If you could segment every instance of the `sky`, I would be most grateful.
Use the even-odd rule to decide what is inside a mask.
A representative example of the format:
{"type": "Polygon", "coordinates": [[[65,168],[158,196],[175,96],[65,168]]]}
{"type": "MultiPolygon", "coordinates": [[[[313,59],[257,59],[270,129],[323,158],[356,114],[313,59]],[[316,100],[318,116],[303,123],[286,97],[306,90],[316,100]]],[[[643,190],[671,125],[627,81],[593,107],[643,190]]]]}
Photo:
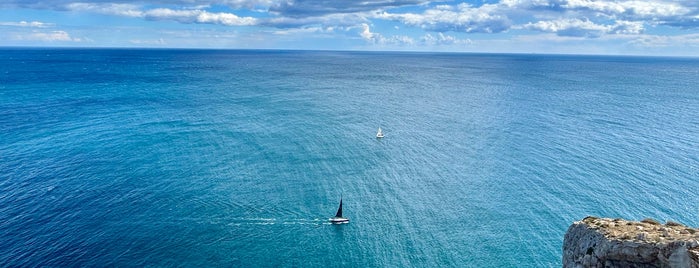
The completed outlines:
{"type": "Polygon", "coordinates": [[[128,0],[0,0],[0,46],[77,47],[213,48],[220,49],[278,49],[457,52],[630,55],[669,56],[699,56],[699,0],[473,0],[459,1],[401,0],[158,0],[150,1],[128,0]]]}

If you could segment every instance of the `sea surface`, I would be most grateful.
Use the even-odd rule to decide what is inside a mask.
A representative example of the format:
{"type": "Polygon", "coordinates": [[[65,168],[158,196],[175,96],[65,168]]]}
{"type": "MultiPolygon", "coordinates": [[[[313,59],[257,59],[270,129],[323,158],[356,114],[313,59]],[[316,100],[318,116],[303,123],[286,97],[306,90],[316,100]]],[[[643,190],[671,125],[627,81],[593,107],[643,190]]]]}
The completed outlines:
{"type": "Polygon", "coordinates": [[[569,225],[589,215],[637,220],[648,218],[699,226],[699,59],[683,58],[312,51],[69,49],[0,48],[0,267],[33,266],[336,267],[560,267],[563,238],[569,225]],[[349,224],[333,225],[326,220],[335,214],[341,197],[349,224]],[[381,126],[386,138],[374,137],[381,126]]]}

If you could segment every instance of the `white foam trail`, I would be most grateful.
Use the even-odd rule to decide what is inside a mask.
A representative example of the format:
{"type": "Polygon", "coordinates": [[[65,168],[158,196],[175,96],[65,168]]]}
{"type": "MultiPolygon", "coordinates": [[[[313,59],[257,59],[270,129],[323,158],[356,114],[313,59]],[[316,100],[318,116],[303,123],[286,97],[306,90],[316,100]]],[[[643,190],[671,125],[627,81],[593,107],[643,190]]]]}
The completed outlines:
{"type": "Polygon", "coordinates": [[[277,224],[286,225],[315,225],[328,223],[322,219],[314,218],[316,219],[287,219],[265,218],[243,218],[241,219],[234,219],[227,225],[231,226],[254,225],[273,225],[277,224]]]}

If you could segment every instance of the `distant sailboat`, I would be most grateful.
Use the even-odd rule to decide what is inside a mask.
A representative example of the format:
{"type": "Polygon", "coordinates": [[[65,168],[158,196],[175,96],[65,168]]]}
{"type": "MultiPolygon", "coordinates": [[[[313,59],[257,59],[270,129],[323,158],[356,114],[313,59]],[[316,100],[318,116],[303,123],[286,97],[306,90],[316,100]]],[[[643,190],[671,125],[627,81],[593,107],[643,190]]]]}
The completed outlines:
{"type": "Polygon", "coordinates": [[[342,198],[341,198],[339,207],[335,216],[335,217],[329,219],[330,222],[334,224],[336,224],[349,223],[349,219],[342,216],[342,198]]]}
{"type": "Polygon", "coordinates": [[[382,138],[384,137],[384,133],[383,135],[381,128],[379,126],[378,131],[376,135],[377,138],[382,138]]]}

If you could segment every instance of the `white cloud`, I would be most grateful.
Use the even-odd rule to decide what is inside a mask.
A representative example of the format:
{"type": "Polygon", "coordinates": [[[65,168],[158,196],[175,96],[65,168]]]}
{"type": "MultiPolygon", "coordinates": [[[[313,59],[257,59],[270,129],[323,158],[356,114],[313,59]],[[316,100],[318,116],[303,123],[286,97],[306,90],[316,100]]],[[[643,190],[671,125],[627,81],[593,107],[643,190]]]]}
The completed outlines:
{"type": "Polygon", "coordinates": [[[521,27],[525,29],[534,30],[545,32],[555,33],[562,36],[586,36],[599,37],[607,31],[606,27],[602,25],[598,25],[588,20],[572,19],[560,19],[562,20],[548,21],[541,21],[534,23],[528,23],[521,27]]]}
{"type": "Polygon", "coordinates": [[[567,0],[561,7],[572,9],[586,9],[608,15],[613,17],[625,19],[641,18],[652,19],[657,19],[666,18],[684,15],[689,13],[690,9],[679,4],[679,1],[672,2],[649,0],[617,1],[602,1],[580,0],[567,0]]]}
{"type": "MultiPolygon", "coordinates": [[[[258,19],[251,17],[240,17],[232,13],[218,12],[210,12],[200,9],[180,9],[158,8],[147,10],[142,10],[142,7],[134,4],[98,3],[71,3],[66,5],[67,9],[73,11],[85,11],[103,14],[129,17],[144,18],[154,20],[171,20],[183,23],[217,24],[231,26],[238,26],[255,25],[258,19]]],[[[241,0],[235,4],[243,4],[241,0]]],[[[207,7],[205,6],[196,6],[196,8],[207,7]]]]}
{"type": "Polygon", "coordinates": [[[350,0],[331,1],[325,0],[280,0],[270,6],[269,10],[273,13],[288,17],[293,17],[297,18],[304,17],[311,17],[322,16],[330,14],[338,14],[359,13],[368,12],[393,8],[404,6],[410,6],[423,4],[430,2],[425,0],[364,0],[360,1],[350,0]]]}
{"type": "Polygon", "coordinates": [[[687,14],[692,11],[691,4],[692,1],[672,0],[604,0],[502,0],[500,3],[504,6],[511,9],[547,10],[558,10],[559,12],[582,11],[588,11],[595,12],[599,15],[605,15],[628,19],[631,17],[654,18],[678,16],[687,14]]]}
{"type": "Polygon", "coordinates": [[[450,6],[442,5],[426,10],[422,14],[410,13],[399,14],[397,13],[393,14],[385,12],[377,15],[377,18],[400,21],[405,24],[413,26],[417,26],[429,31],[433,31],[442,32],[449,31],[473,33],[474,32],[489,33],[495,33],[504,31],[509,29],[511,22],[499,9],[497,5],[486,4],[479,7],[473,7],[467,4],[463,3],[454,7],[450,6]]]}
{"type": "Polygon", "coordinates": [[[79,39],[75,39],[71,37],[70,36],[67,32],[63,31],[51,31],[53,32],[45,33],[33,33],[31,36],[41,41],[80,41],[79,39]]]}
{"type": "Polygon", "coordinates": [[[274,31],[272,32],[276,35],[293,35],[302,34],[317,33],[321,33],[332,32],[334,29],[331,27],[327,28],[317,27],[307,27],[305,28],[296,28],[286,29],[274,31]]]}
{"type": "Polygon", "coordinates": [[[421,38],[421,42],[426,45],[432,46],[439,45],[469,45],[473,42],[469,39],[459,39],[450,35],[446,35],[440,32],[435,35],[429,34],[429,33],[425,35],[421,38]]]}
{"type": "Polygon", "coordinates": [[[539,7],[554,6],[556,1],[557,2],[561,2],[559,1],[541,0],[504,0],[500,1],[500,3],[505,6],[510,8],[539,7]]]}
{"type": "Polygon", "coordinates": [[[392,36],[388,38],[378,33],[371,32],[370,28],[368,24],[361,24],[362,29],[360,35],[363,39],[367,41],[375,44],[386,45],[390,44],[391,45],[410,45],[416,42],[411,37],[399,35],[392,36]]]}
{"type": "Polygon", "coordinates": [[[282,17],[259,20],[259,25],[281,28],[306,28],[312,25],[326,27],[356,27],[369,21],[361,14],[330,14],[325,16],[297,18],[282,17]]]}
{"type": "Polygon", "coordinates": [[[84,11],[112,15],[130,17],[141,17],[144,15],[142,11],[139,10],[140,6],[133,4],[106,3],[89,3],[80,2],[76,3],[70,3],[65,6],[65,8],[71,11],[84,11]]]}
{"type": "Polygon", "coordinates": [[[382,38],[380,34],[374,33],[370,31],[370,29],[369,25],[365,23],[366,24],[362,24],[362,31],[360,32],[360,36],[364,39],[368,41],[372,41],[374,42],[378,39],[382,38]]]}
{"type": "Polygon", "coordinates": [[[617,21],[615,25],[613,25],[608,33],[621,34],[640,34],[644,32],[643,22],[633,21],[617,21]]]}
{"type": "Polygon", "coordinates": [[[496,33],[506,31],[512,28],[556,33],[563,36],[598,37],[603,34],[638,34],[643,32],[645,25],[671,25],[685,28],[699,26],[699,5],[692,6],[688,1],[636,0],[624,1],[594,0],[503,0],[495,4],[484,4],[477,7],[464,3],[456,5],[438,5],[419,13],[394,13],[384,12],[376,16],[376,18],[399,21],[407,25],[419,27],[428,31],[441,32],[496,33]],[[513,19],[520,21],[520,26],[512,23],[513,19]]]}
{"type": "Polygon", "coordinates": [[[555,33],[560,36],[585,37],[599,37],[605,34],[639,34],[643,32],[643,27],[642,23],[638,22],[619,21],[612,25],[605,25],[597,24],[589,20],[573,19],[558,19],[560,20],[544,21],[539,21],[535,23],[528,23],[517,28],[519,28],[544,32],[555,33]]]}
{"type": "Polygon", "coordinates": [[[660,48],[663,47],[671,47],[679,45],[699,48],[699,34],[687,34],[685,35],[666,36],[652,35],[644,35],[630,42],[631,44],[644,47],[660,48]]]}
{"type": "Polygon", "coordinates": [[[149,40],[133,39],[128,41],[132,44],[139,45],[157,45],[155,46],[165,45],[168,43],[162,38],[158,38],[160,39],[149,40]]]}
{"type": "Polygon", "coordinates": [[[231,13],[213,13],[202,10],[176,10],[164,8],[158,8],[144,12],[144,17],[153,20],[172,20],[184,23],[191,23],[214,24],[233,26],[244,26],[255,25],[259,21],[255,18],[249,17],[240,17],[231,13]]]}
{"type": "Polygon", "coordinates": [[[507,14],[513,14],[518,11],[532,17],[556,16],[560,19],[585,17],[592,19],[606,20],[639,21],[649,25],[665,25],[686,28],[694,28],[699,26],[699,2],[692,0],[502,0],[502,5],[511,11],[507,14]]]}
{"type": "Polygon", "coordinates": [[[411,37],[402,35],[395,35],[388,37],[376,32],[372,32],[368,24],[362,24],[359,34],[364,40],[372,44],[380,46],[390,47],[394,49],[401,47],[406,48],[418,48],[422,46],[428,46],[432,48],[436,48],[442,46],[456,48],[472,44],[471,39],[461,39],[441,33],[431,34],[426,34],[417,40],[411,37]]]}
{"type": "Polygon", "coordinates": [[[203,11],[199,10],[187,10],[189,9],[181,10],[175,10],[167,8],[155,8],[157,9],[152,9],[144,12],[144,17],[151,19],[167,19],[189,23],[194,22],[195,18],[203,11]]]}
{"type": "Polygon", "coordinates": [[[402,35],[393,35],[395,36],[391,36],[391,38],[383,41],[385,42],[382,43],[390,43],[402,45],[408,45],[413,44],[415,43],[414,39],[408,36],[402,35]]]}
{"type": "Polygon", "coordinates": [[[254,9],[267,8],[279,2],[279,0],[158,0],[154,1],[132,0],[39,0],[4,0],[0,2],[0,8],[17,8],[47,9],[58,10],[85,10],[89,9],[97,11],[102,10],[106,14],[116,14],[109,11],[109,6],[117,7],[120,6],[128,6],[161,5],[187,7],[197,9],[201,9],[204,7],[219,6],[223,6],[235,9],[254,9]]]}
{"type": "Polygon", "coordinates": [[[25,21],[22,21],[18,22],[0,22],[0,26],[6,26],[23,27],[44,28],[53,26],[55,24],[50,23],[46,23],[37,21],[33,21],[29,22],[25,21]]]}
{"type": "Polygon", "coordinates": [[[82,42],[83,40],[79,38],[74,38],[69,35],[66,31],[62,31],[58,30],[58,31],[43,32],[39,31],[34,31],[30,33],[26,34],[18,35],[14,37],[15,40],[28,41],[54,42],[82,42]]]}
{"type": "MultiPolygon", "coordinates": [[[[279,2],[279,0],[209,0],[205,1],[195,1],[197,2],[201,2],[201,5],[222,5],[227,6],[233,8],[244,8],[253,9],[257,7],[268,7],[279,2]]],[[[184,0],[187,1],[194,1],[192,0],[184,0]]]]}
{"type": "Polygon", "coordinates": [[[230,13],[213,13],[202,11],[197,17],[197,23],[204,23],[219,24],[233,26],[254,25],[257,23],[257,19],[250,17],[240,17],[234,14],[230,13]]]}

